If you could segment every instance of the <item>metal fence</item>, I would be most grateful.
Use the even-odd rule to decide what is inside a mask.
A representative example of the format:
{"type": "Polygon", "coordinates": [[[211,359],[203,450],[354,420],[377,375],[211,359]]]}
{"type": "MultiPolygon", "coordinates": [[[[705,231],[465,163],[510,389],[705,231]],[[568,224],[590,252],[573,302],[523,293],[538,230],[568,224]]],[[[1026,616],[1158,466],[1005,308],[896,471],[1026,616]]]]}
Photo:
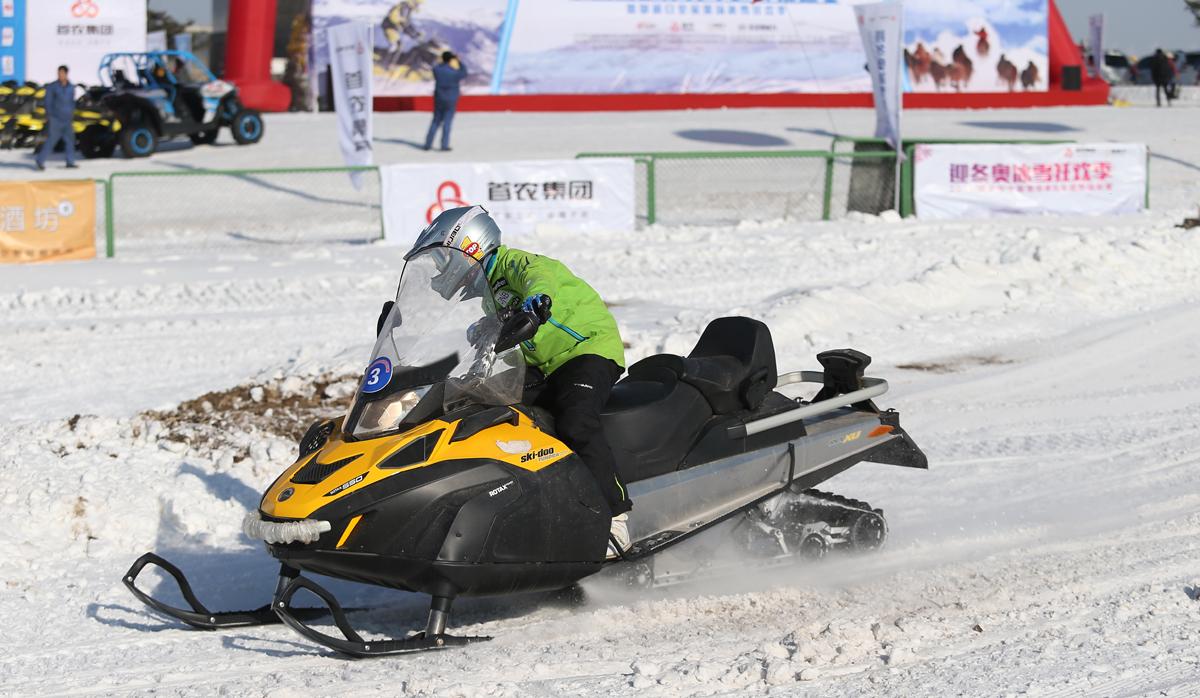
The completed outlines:
{"type": "MultiPolygon", "coordinates": [[[[98,209],[97,222],[103,221],[108,257],[117,250],[170,250],[183,246],[208,248],[234,245],[373,241],[383,236],[378,167],[296,168],[117,172],[97,182],[104,206],[98,209]],[[353,173],[361,178],[362,189],[352,187],[349,176],[353,173]]],[[[851,212],[877,213],[894,208],[896,185],[900,185],[900,215],[914,214],[912,154],[918,145],[929,143],[1055,144],[1064,140],[1001,140],[915,139],[904,144],[906,157],[897,169],[894,151],[881,139],[835,136],[828,150],[717,151],[582,153],[576,157],[629,157],[635,162],[636,212],[639,223],[678,225],[730,225],[744,221],[837,219],[851,212]]]]}
{"type": "MultiPolygon", "coordinates": [[[[852,152],[779,150],[775,151],[694,151],[672,152],[581,153],[576,157],[629,157],[635,161],[637,219],[644,223],[712,225],[736,223],[747,220],[830,220],[855,209],[854,199],[867,194],[850,186],[853,170],[890,171],[896,166],[893,152],[852,152]]],[[[877,192],[869,195],[878,198],[877,192]]]]}
{"type": "Polygon", "coordinates": [[[242,244],[279,244],[305,242],[365,242],[381,237],[380,175],[377,167],[326,167],[322,168],[297,168],[115,172],[109,177],[106,189],[106,252],[111,258],[118,243],[123,250],[161,249],[180,246],[219,247],[242,244]],[[361,179],[361,189],[355,189],[350,180],[351,173],[361,179]]]}

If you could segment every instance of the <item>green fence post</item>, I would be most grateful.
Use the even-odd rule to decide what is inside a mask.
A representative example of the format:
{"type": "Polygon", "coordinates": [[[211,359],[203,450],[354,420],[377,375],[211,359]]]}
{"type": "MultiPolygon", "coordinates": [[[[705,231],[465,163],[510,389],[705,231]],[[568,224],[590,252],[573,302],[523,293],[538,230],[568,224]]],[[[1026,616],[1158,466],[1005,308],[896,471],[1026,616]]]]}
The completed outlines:
{"type": "Polygon", "coordinates": [[[656,184],[655,159],[652,155],[647,161],[647,225],[653,225],[656,221],[656,184]]]}
{"type": "Polygon", "coordinates": [[[901,181],[900,214],[902,218],[914,215],[915,211],[913,186],[914,168],[913,154],[915,146],[909,145],[904,147],[903,153],[905,158],[901,165],[901,181]]]}
{"type": "Polygon", "coordinates": [[[1149,146],[1146,147],[1146,174],[1145,193],[1144,208],[1149,211],[1150,208],[1150,178],[1151,154],[1149,146]]]}
{"type": "Polygon", "coordinates": [[[113,188],[115,172],[108,177],[105,189],[105,216],[106,258],[113,258],[115,250],[114,235],[114,195],[113,188]]]}
{"type": "Polygon", "coordinates": [[[822,219],[826,221],[831,220],[831,208],[833,180],[834,157],[832,151],[825,159],[825,173],[823,199],[822,219]]]}
{"type": "Polygon", "coordinates": [[[380,235],[379,240],[384,240],[386,237],[386,228],[382,202],[383,191],[382,172],[381,168],[378,166],[374,166],[374,169],[378,178],[378,182],[381,198],[379,209],[380,229],[380,235]]]}

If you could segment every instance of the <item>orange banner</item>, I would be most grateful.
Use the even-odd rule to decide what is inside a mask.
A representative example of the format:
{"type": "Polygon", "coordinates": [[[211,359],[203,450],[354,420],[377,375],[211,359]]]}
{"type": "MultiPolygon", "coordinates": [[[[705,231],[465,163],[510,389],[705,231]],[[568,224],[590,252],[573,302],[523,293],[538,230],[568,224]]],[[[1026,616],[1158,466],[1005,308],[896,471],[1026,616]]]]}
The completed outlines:
{"type": "Polygon", "coordinates": [[[65,180],[61,181],[0,181],[0,263],[15,263],[90,259],[96,257],[95,234],[95,183],[90,180],[65,180]]]}

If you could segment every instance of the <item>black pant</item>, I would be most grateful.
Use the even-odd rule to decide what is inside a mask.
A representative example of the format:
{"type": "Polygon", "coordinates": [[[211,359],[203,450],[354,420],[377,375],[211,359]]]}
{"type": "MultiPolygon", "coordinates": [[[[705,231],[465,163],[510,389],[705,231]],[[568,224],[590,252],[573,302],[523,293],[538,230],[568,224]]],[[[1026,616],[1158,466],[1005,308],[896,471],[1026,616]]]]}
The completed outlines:
{"type": "Polygon", "coordinates": [[[632,508],[626,489],[617,472],[614,455],[601,427],[600,416],[601,409],[608,399],[613,385],[622,373],[622,369],[612,360],[596,355],[587,354],[573,358],[561,366],[546,379],[546,383],[533,400],[533,404],[546,409],[553,415],[558,438],[581,457],[595,479],[614,516],[627,512],[632,508]]]}
{"type": "Polygon", "coordinates": [[[1168,107],[1172,99],[1172,93],[1170,89],[1169,83],[1155,83],[1155,88],[1156,106],[1161,106],[1161,99],[1162,95],[1166,95],[1168,107]]]}

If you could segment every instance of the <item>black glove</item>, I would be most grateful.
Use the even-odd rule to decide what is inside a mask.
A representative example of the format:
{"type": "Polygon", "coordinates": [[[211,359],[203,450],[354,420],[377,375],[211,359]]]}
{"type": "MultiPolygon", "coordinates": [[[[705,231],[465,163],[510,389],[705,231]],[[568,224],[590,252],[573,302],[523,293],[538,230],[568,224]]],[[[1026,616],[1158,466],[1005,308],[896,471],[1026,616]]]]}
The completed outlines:
{"type": "Polygon", "coordinates": [[[522,304],[521,309],[524,312],[529,312],[534,314],[542,324],[548,321],[551,316],[551,308],[552,302],[550,297],[545,294],[536,294],[525,299],[522,304]]]}
{"type": "Polygon", "coordinates": [[[386,320],[394,305],[394,301],[389,300],[383,304],[381,312],[377,321],[377,337],[381,334],[386,320]]]}

